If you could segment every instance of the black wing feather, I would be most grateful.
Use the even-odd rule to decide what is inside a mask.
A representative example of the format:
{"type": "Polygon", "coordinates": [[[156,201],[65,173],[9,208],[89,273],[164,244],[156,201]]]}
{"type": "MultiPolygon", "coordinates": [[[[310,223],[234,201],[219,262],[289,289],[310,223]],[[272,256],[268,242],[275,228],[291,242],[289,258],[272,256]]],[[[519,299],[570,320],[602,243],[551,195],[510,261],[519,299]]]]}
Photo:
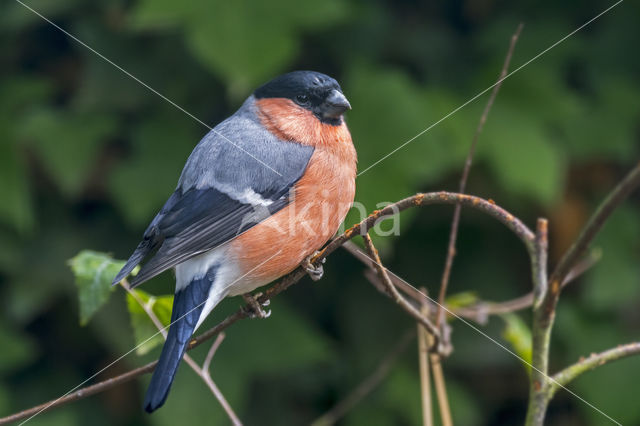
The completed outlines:
{"type": "MultiPolygon", "coordinates": [[[[207,189],[191,189],[182,195],[178,195],[169,208],[163,209],[148,230],[159,236],[155,240],[162,239],[160,247],[153,257],[145,264],[131,282],[132,288],[190,258],[219,246],[235,237],[289,204],[288,191],[282,194],[273,194],[277,197],[269,206],[263,207],[241,202],[214,188],[207,189]]],[[[153,242],[154,238],[148,239],[153,242]]],[[[132,257],[136,256],[137,250],[132,257]]],[[[155,246],[159,245],[157,240],[155,246]]]]}

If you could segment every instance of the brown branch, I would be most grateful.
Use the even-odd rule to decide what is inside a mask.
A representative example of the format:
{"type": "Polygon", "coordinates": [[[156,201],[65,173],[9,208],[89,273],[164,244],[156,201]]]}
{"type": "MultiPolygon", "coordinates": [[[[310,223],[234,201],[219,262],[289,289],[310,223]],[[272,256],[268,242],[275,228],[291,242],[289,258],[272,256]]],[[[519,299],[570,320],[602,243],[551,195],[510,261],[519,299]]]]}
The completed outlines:
{"type": "Polygon", "coordinates": [[[541,322],[539,313],[545,298],[545,293],[548,294],[547,287],[547,257],[548,239],[547,234],[548,224],[546,219],[538,219],[536,235],[536,249],[531,257],[532,271],[534,283],[533,297],[534,311],[534,317],[532,331],[532,365],[530,379],[529,406],[527,416],[527,424],[541,425],[549,398],[547,392],[541,392],[547,385],[551,328],[546,326],[541,322]]]}
{"type": "Polygon", "coordinates": [[[204,362],[198,373],[205,383],[210,389],[231,421],[234,426],[242,426],[242,423],[212,378],[210,371],[210,364],[225,335],[224,333],[220,333],[215,340],[207,354],[204,362]]]}
{"type": "Polygon", "coordinates": [[[210,371],[210,367],[213,357],[217,351],[222,342],[225,337],[225,333],[220,333],[214,341],[207,354],[202,366],[202,369],[206,371],[210,371]]]}
{"type": "Polygon", "coordinates": [[[550,386],[552,395],[559,389],[565,386],[579,376],[584,373],[610,362],[634,355],[640,354],[640,342],[633,342],[610,349],[600,353],[595,353],[586,358],[580,360],[576,363],[566,368],[554,375],[550,386]]]}
{"type": "Polygon", "coordinates": [[[440,334],[438,329],[432,324],[428,317],[422,314],[401,295],[392,283],[386,270],[382,264],[377,250],[368,234],[364,234],[363,237],[367,251],[371,257],[375,262],[378,273],[392,298],[398,305],[427,329],[430,334],[434,336],[436,341],[434,346],[437,346],[440,334]]]}
{"type": "Polygon", "coordinates": [[[151,372],[155,367],[158,361],[154,361],[147,364],[112,378],[103,381],[94,385],[88,386],[64,396],[48,402],[38,405],[17,413],[1,418],[0,419],[0,425],[10,423],[29,418],[51,408],[52,408],[85,398],[92,395],[99,393],[129,381],[144,374],[151,372]]]}
{"type": "MultiPolygon", "coordinates": [[[[529,228],[507,211],[494,203],[475,196],[444,192],[420,193],[389,205],[382,209],[375,212],[334,239],[319,253],[312,260],[316,265],[343,244],[361,233],[365,233],[379,221],[385,218],[412,207],[439,204],[450,204],[460,203],[485,213],[502,223],[523,241],[528,251],[532,251],[534,244],[534,235],[529,228]]],[[[157,361],[153,361],[143,366],[93,385],[76,390],[66,395],[35,407],[30,408],[0,419],[0,425],[24,419],[48,409],[60,406],[102,392],[150,372],[155,368],[157,361]]],[[[248,317],[248,308],[241,308],[210,329],[204,332],[192,340],[186,350],[190,350],[210,339],[240,320],[248,317]]],[[[306,275],[306,270],[298,268],[265,291],[258,301],[262,303],[281,293],[306,275]]]]}
{"type": "MultiPolygon", "coordinates": [[[[419,375],[420,379],[421,399],[423,426],[433,426],[433,411],[432,404],[430,371],[429,358],[429,335],[427,331],[419,322],[417,325],[418,341],[419,375]]],[[[421,309],[421,314],[428,318],[429,315],[429,306],[425,297],[421,309]]],[[[419,289],[426,294],[428,289],[424,288],[419,289]]]]}
{"type": "Polygon", "coordinates": [[[453,424],[451,412],[446,389],[446,384],[441,361],[442,358],[437,354],[433,353],[430,356],[432,370],[440,414],[441,421],[443,426],[452,426],[453,424]]]}
{"type": "MultiPolygon", "coordinates": [[[[371,258],[361,251],[357,245],[351,241],[347,241],[341,246],[347,251],[369,268],[369,270],[375,273],[375,275],[366,278],[375,278],[378,282],[372,282],[379,290],[386,292],[384,285],[379,279],[375,266],[375,262],[371,258]]],[[[385,269],[389,272],[389,276],[395,287],[396,287],[414,300],[418,307],[422,302],[424,296],[412,286],[408,284],[403,280],[397,277],[397,275],[385,267],[385,269]]],[[[435,313],[435,304],[430,301],[427,302],[433,306],[435,313]]]]}
{"type": "MultiPolygon", "coordinates": [[[[6,424],[29,418],[46,410],[70,403],[103,392],[112,388],[130,381],[142,375],[152,372],[156,368],[157,360],[122,374],[95,384],[74,391],[68,394],[53,400],[8,416],[0,418],[0,425],[6,424]]],[[[248,317],[244,310],[240,309],[206,332],[192,340],[188,346],[187,350],[193,349],[221,332],[239,320],[248,317]]]]}
{"type": "MultiPolygon", "coordinates": [[[[482,300],[468,306],[454,307],[445,305],[447,313],[451,311],[453,315],[472,320],[480,324],[486,324],[488,317],[522,310],[533,305],[533,291],[522,296],[509,300],[501,302],[488,301],[482,300]]],[[[388,294],[374,267],[375,263],[352,242],[348,241],[342,247],[369,268],[364,275],[376,288],[384,294],[388,294]]],[[[423,301],[429,305],[431,311],[435,311],[438,305],[429,299],[425,300],[424,296],[413,286],[397,276],[393,271],[386,268],[390,278],[395,286],[409,297],[411,302],[418,306],[423,301]]],[[[594,250],[577,264],[567,276],[563,282],[563,287],[575,280],[599,261],[601,257],[601,251],[594,250]]]]}
{"type": "MultiPolygon", "coordinates": [[[[523,27],[523,23],[520,23],[511,38],[510,45],[503,64],[498,80],[493,89],[479,121],[468,152],[459,185],[458,193],[465,193],[468,178],[472,164],[479,136],[483,129],[498,93],[507,74],[509,65],[517,42],[523,27]]],[[[436,326],[439,326],[444,316],[444,312],[442,308],[444,304],[452,267],[456,251],[456,243],[462,206],[458,202],[455,206],[449,238],[447,253],[444,270],[442,275],[438,300],[439,304],[436,316],[436,326]]]]}
{"type": "MultiPolygon", "coordinates": [[[[197,364],[195,360],[185,353],[182,358],[188,366],[200,377],[207,386],[218,401],[234,426],[243,426],[238,417],[212,378],[209,371],[210,365],[214,354],[224,338],[224,333],[220,333],[212,345],[209,351],[202,367],[197,364]]],[[[123,279],[120,283],[123,288],[134,298],[154,324],[165,340],[167,337],[167,328],[163,325],[150,306],[144,303],[137,293],[131,289],[127,280],[123,279]]]]}
{"type": "Polygon", "coordinates": [[[533,323],[532,370],[529,403],[526,421],[526,426],[538,426],[543,424],[548,404],[554,393],[552,382],[548,380],[549,343],[555,317],[555,313],[561,290],[572,270],[579,266],[579,262],[592,241],[616,208],[640,185],[640,164],[639,162],[610,193],[598,207],[585,226],[576,240],[563,256],[549,279],[549,285],[539,304],[534,306],[533,323]]]}
{"type": "Polygon", "coordinates": [[[382,359],[374,371],[343,399],[333,406],[330,410],[323,414],[311,423],[312,426],[326,426],[333,425],[347,414],[356,405],[363,399],[379,386],[382,381],[389,373],[399,356],[405,351],[415,335],[414,331],[411,329],[406,332],[387,354],[382,359]]]}
{"type": "MultiPolygon", "coordinates": [[[[523,27],[521,22],[511,38],[510,45],[503,64],[498,81],[494,87],[485,107],[478,124],[466,159],[459,185],[459,193],[465,193],[468,178],[480,133],[482,132],[490,111],[508,71],[509,65],[517,42],[523,27]]],[[[444,269],[441,280],[436,315],[436,327],[440,327],[445,316],[444,305],[456,250],[456,243],[462,207],[460,203],[456,202],[452,221],[444,269]]],[[[447,397],[444,378],[441,363],[441,358],[436,354],[432,354],[431,358],[434,378],[441,413],[442,425],[447,426],[453,424],[447,397]]]]}
{"type": "Polygon", "coordinates": [[[466,207],[470,207],[489,215],[509,228],[525,245],[528,251],[533,250],[535,236],[533,232],[517,218],[494,202],[475,196],[443,191],[438,192],[420,193],[388,205],[381,209],[376,211],[359,223],[351,227],[341,235],[335,238],[313,259],[314,263],[324,258],[343,244],[357,235],[363,235],[380,221],[397,213],[412,207],[432,205],[454,205],[458,203],[466,207]]]}

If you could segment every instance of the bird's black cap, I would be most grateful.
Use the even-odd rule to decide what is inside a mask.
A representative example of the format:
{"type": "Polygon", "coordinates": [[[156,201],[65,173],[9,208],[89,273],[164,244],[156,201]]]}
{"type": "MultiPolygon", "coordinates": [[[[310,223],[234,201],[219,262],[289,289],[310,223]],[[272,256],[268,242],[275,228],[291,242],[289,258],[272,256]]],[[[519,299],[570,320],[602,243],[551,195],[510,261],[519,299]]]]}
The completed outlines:
{"type": "Polygon", "coordinates": [[[341,88],[336,80],[324,74],[313,71],[294,71],[275,78],[255,90],[254,95],[257,99],[268,98],[286,98],[311,111],[322,121],[331,124],[337,125],[341,123],[341,114],[351,107],[343,93],[341,88]]]}

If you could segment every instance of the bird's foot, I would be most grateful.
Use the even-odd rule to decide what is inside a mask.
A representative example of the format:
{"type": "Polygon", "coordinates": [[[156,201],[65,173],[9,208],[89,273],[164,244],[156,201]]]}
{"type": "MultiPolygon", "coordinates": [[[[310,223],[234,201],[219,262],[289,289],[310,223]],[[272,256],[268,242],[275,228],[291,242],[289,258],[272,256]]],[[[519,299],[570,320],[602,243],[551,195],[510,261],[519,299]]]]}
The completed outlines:
{"type": "Polygon", "coordinates": [[[303,260],[302,265],[305,270],[313,281],[317,281],[321,279],[324,273],[323,265],[327,259],[321,259],[321,264],[317,266],[312,263],[311,259],[319,253],[317,250],[316,252],[309,256],[303,260]]]}
{"type": "Polygon", "coordinates": [[[244,308],[248,315],[252,319],[256,318],[263,319],[268,318],[271,314],[271,310],[266,311],[262,308],[269,305],[271,301],[267,300],[262,304],[257,300],[263,293],[258,293],[254,295],[249,294],[251,293],[247,293],[242,295],[243,299],[248,304],[244,308]]]}

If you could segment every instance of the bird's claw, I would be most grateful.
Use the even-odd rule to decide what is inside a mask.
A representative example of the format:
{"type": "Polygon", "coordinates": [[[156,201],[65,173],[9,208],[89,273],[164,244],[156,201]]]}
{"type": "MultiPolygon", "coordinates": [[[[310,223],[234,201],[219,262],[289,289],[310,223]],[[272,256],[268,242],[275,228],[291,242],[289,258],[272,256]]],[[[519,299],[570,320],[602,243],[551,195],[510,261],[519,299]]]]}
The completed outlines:
{"type": "Polygon", "coordinates": [[[307,257],[302,263],[303,267],[313,281],[317,281],[321,279],[324,273],[323,266],[326,260],[324,257],[321,261],[321,264],[317,266],[312,263],[310,260],[320,252],[316,251],[315,253],[307,257]]]}
{"type": "Polygon", "coordinates": [[[247,304],[244,308],[250,319],[256,319],[254,318],[264,319],[270,317],[271,313],[271,310],[266,311],[262,308],[269,305],[271,301],[267,300],[262,304],[257,299],[263,294],[258,292],[255,296],[248,293],[241,296],[247,304]]]}

